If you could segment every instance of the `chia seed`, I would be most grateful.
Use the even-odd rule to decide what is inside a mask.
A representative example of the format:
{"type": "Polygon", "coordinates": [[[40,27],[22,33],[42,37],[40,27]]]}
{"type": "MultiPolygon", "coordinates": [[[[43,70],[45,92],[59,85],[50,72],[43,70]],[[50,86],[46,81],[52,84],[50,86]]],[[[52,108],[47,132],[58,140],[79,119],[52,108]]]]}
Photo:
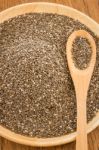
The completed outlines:
{"type": "Polygon", "coordinates": [[[99,38],[91,31],[84,25],[80,23],[80,22],[69,17],[55,14],[35,13],[26,14],[12,18],[0,24],[0,125],[7,128],[16,133],[32,137],[55,137],[67,134],[76,131],[76,99],[75,92],[72,80],[69,71],[67,63],[66,54],[66,49],[65,45],[70,34],[75,30],[83,29],[89,32],[94,38],[96,43],[97,49],[97,59],[96,64],[88,93],[87,104],[87,117],[88,121],[92,120],[93,118],[99,110],[99,45],[99,38]]]}
{"type": "Polygon", "coordinates": [[[82,69],[86,69],[88,66],[89,65],[92,54],[92,49],[89,42],[86,38],[81,37],[77,37],[74,41],[72,47],[72,52],[74,63],[76,67],[82,70],[82,69]]]}

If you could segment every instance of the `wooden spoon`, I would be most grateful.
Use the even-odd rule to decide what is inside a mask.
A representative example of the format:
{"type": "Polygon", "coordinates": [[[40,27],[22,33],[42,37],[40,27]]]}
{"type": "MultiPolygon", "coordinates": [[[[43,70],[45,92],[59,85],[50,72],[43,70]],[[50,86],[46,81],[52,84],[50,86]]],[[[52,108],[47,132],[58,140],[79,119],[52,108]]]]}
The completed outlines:
{"type": "Polygon", "coordinates": [[[66,47],[67,55],[67,60],[70,72],[74,85],[76,94],[77,104],[77,131],[76,146],[76,150],[86,150],[88,149],[87,140],[87,117],[86,108],[86,104],[88,89],[92,75],[94,68],[96,60],[96,46],[93,37],[87,32],[83,30],[77,30],[79,31],[75,31],[69,36],[66,47]],[[82,37],[88,39],[92,48],[92,54],[91,59],[87,68],[83,70],[81,70],[75,67],[72,57],[72,51],[71,53],[73,41],[78,37],[82,37]]]}

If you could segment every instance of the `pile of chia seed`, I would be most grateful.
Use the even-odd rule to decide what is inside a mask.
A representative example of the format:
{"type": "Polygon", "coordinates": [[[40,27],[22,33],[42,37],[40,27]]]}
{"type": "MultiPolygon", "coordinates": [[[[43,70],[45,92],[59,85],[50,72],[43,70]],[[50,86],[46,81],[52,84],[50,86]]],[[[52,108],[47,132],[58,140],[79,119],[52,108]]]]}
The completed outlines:
{"type": "MultiPolygon", "coordinates": [[[[97,49],[97,59],[96,64],[91,82],[87,100],[87,115],[88,121],[92,120],[93,118],[99,110],[99,38],[93,33],[84,25],[80,23],[80,22],[69,17],[55,14],[33,13],[25,14],[8,20],[0,24],[0,125],[7,128],[16,133],[33,137],[54,137],[64,135],[68,133],[74,132],[76,129],[76,101],[75,92],[72,80],[69,71],[67,63],[66,54],[66,43],[69,36],[74,30],[83,29],[88,31],[94,38],[96,43],[97,49]]],[[[87,48],[86,43],[84,46],[85,50],[87,48]]]]}
{"type": "Polygon", "coordinates": [[[72,47],[72,54],[74,63],[77,68],[83,70],[81,69],[86,69],[89,65],[91,58],[92,54],[92,50],[91,46],[89,42],[86,38],[81,37],[77,37],[74,41],[72,47]]]}

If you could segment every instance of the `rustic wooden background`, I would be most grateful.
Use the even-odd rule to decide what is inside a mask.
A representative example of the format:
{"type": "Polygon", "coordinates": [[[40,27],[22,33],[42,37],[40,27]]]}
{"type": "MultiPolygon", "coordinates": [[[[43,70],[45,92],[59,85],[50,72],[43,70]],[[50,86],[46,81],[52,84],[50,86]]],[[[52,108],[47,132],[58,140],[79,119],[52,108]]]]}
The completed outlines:
{"type": "MultiPolygon", "coordinates": [[[[15,5],[28,2],[53,2],[62,4],[75,8],[88,15],[92,18],[97,22],[99,23],[99,0],[44,0],[46,1],[42,0],[0,0],[0,11],[1,11],[15,5]]],[[[75,142],[73,142],[69,144],[64,145],[56,147],[44,148],[36,148],[35,146],[35,148],[14,143],[14,142],[9,141],[1,137],[0,138],[0,150],[75,150],[75,142]]],[[[98,128],[93,131],[93,132],[88,135],[88,140],[89,150],[99,150],[99,127],[96,127],[98,128]]]]}

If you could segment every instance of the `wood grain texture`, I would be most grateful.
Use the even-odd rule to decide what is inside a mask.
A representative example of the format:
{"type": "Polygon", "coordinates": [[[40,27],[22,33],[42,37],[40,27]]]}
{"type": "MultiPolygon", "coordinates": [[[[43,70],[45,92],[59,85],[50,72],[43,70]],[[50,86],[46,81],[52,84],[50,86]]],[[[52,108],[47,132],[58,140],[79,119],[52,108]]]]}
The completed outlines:
{"type": "MultiPolygon", "coordinates": [[[[15,5],[28,2],[53,2],[62,4],[75,8],[88,15],[92,18],[99,23],[99,0],[44,0],[46,1],[42,0],[0,0],[0,11],[1,11],[15,5]]],[[[72,143],[61,146],[56,147],[44,148],[36,148],[35,146],[35,148],[14,143],[7,140],[1,137],[0,138],[0,150],[75,150],[75,142],[72,142],[72,143]]],[[[88,135],[88,140],[89,150],[99,150],[99,127],[96,129],[88,135]]]]}

